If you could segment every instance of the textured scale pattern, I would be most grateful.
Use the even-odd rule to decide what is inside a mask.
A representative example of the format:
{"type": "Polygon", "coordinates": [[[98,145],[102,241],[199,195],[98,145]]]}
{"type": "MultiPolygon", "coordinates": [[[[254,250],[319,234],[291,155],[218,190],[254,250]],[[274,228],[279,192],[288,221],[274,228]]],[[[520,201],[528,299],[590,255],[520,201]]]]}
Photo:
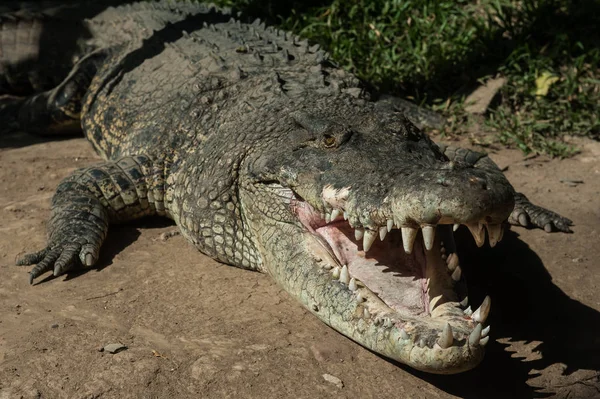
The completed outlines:
{"type": "MultiPolygon", "coordinates": [[[[465,223],[481,245],[485,239],[484,223],[494,244],[501,239],[503,222],[552,230],[570,231],[571,221],[528,201],[524,195],[516,193],[496,164],[483,153],[436,144],[410,122],[440,124],[440,117],[398,99],[372,92],[353,75],[337,67],[326,52],[294,35],[257,22],[247,24],[233,18],[228,10],[190,2],[144,2],[111,8],[110,1],[66,5],[43,3],[0,15],[0,137],[5,131],[22,130],[49,135],[81,130],[104,162],[77,170],[61,182],[52,200],[47,248],[21,257],[19,265],[34,265],[29,282],[51,270],[56,277],[79,265],[94,266],[110,225],[154,215],[172,218],[186,238],[205,254],[233,266],[267,272],[322,321],[372,350],[422,370],[444,373],[460,372],[475,366],[481,359],[487,338],[480,335],[490,304],[466,317],[461,307],[466,299],[456,293],[465,285],[458,264],[446,269],[451,243],[434,236],[435,224],[465,223]],[[344,214],[336,237],[358,252],[363,262],[378,262],[366,255],[376,237],[395,236],[395,244],[404,245],[421,231],[428,258],[437,251],[427,278],[419,294],[439,293],[438,315],[443,313],[452,326],[431,315],[381,317],[385,304],[375,295],[357,298],[357,280],[350,289],[349,264],[333,275],[336,245],[330,246],[315,231],[344,214]],[[347,237],[345,228],[357,230],[347,237]]],[[[450,226],[441,226],[439,234],[451,233],[450,226]]],[[[428,313],[434,306],[426,303],[422,312],[428,313]]]]}

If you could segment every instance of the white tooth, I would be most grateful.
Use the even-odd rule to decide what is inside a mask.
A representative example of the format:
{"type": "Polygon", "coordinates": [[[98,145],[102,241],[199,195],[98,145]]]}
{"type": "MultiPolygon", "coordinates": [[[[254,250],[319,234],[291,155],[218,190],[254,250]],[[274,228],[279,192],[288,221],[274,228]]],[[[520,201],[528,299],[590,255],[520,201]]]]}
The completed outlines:
{"type": "Polygon", "coordinates": [[[370,313],[365,307],[363,311],[363,316],[365,319],[369,319],[370,317],[370,313]]]}
{"type": "Polygon", "coordinates": [[[326,213],[325,218],[326,223],[330,223],[331,221],[331,215],[330,213],[326,213]]]}
{"type": "Polygon", "coordinates": [[[371,247],[376,238],[377,235],[375,231],[369,230],[365,230],[363,240],[363,248],[364,252],[367,252],[371,247]]]}
{"type": "Polygon", "coordinates": [[[400,335],[403,340],[408,340],[410,337],[409,336],[404,329],[400,329],[400,335]]]}
{"type": "Polygon", "coordinates": [[[322,266],[327,270],[331,270],[333,266],[331,264],[327,263],[326,263],[322,266]]]}
{"type": "Polygon", "coordinates": [[[402,234],[403,246],[406,253],[409,254],[412,252],[414,242],[418,232],[418,230],[410,227],[402,227],[401,230],[402,234]]]}
{"type": "Polygon", "coordinates": [[[420,339],[419,343],[419,347],[424,348],[425,346],[425,341],[422,337],[422,339],[420,339]]]}
{"type": "Polygon", "coordinates": [[[447,266],[450,271],[454,271],[459,264],[459,259],[456,253],[452,253],[448,256],[447,261],[447,266]]]}
{"type": "Polygon", "coordinates": [[[388,219],[387,222],[387,229],[389,233],[393,228],[394,224],[394,223],[392,219],[388,219]]]}
{"type": "Polygon", "coordinates": [[[385,325],[383,326],[388,328],[392,326],[392,322],[390,318],[385,318],[384,324],[385,325]]]}
{"type": "Polygon", "coordinates": [[[484,323],[486,320],[488,316],[491,306],[491,298],[488,296],[486,296],[482,304],[473,314],[472,319],[480,323],[484,323]]]}
{"type": "Polygon", "coordinates": [[[383,241],[384,240],[386,235],[388,231],[387,227],[380,227],[379,230],[379,236],[381,241],[383,241]]]}
{"type": "Polygon", "coordinates": [[[482,325],[478,323],[474,330],[471,333],[469,337],[468,341],[471,346],[473,346],[479,343],[480,341],[481,333],[482,329],[482,325]]]}
{"type": "Polygon", "coordinates": [[[468,304],[468,296],[466,296],[460,303],[460,304],[462,307],[466,307],[468,304]]]}
{"type": "Polygon", "coordinates": [[[445,246],[444,248],[443,245],[440,247],[440,252],[441,254],[445,254],[446,252],[445,246]]]}
{"type": "Polygon", "coordinates": [[[488,326],[482,329],[481,336],[483,338],[488,336],[490,329],[491,326],[488,325],[488,326]]]}
{"type": "Polygon", "coordinates": [[[359,241],[360,240],[363,238],[364,232],[362,229],[358,228],[356,228],[355,231],[355,240],[359,241]]]}
{"type": "Polygon", "coordinates": [[[344,284],[348,285],[348,284],[350,280],[349,273],[347,265],[344,265],[341,270],[339,278],[339,281],[344,284]]]}
{"type": "Polygon", "coordinates": [[[456,223],[458,224],[454,224],[453,226],[453,230],[454,232],[457,231],[460,226],[460,224],[456,223]]]}
{"type": "Polygon", "coordinates": [[[442,300],[443,295],[439,295],[435,297],[430,301],[430,310],[433,310],[437,304],[440,300],[441,298],[442,300]]]}
{"type": "Polygon", "coordinates": [[[451,276],[452,279],[456,282],[457,282],[460,280],[462,273],[460,266],[457,266],[455,270],[453,272],[451,276]]]}
{"type": "Polygon", "coordinates": [[[344,220],[348,220],[349,215],[348,214],[345,210],[343,214],[344,220]]]}
{"type": "Polygon", "coordinates": [[[489,242],[491,247],[494,247],[500,240],[502,233],[502,225],[500,224],[488,224],[487,226],[489,242]]]}
{"type": "Polygon", "coordinates": [[[332,275],[334,279],[339,279],[340,275],[340,269],[337,265],[333,270],[332,275]]]}
{"type": "Polygon", "coordinates": [[[448,322],[443,330],[441,335],[438,341],[438,345],[442,348],[445,349],[451,346],[453,342],[453,336],[451,327],[448,322]]]}
{"type": "Polygon", "coordinates": [[[362,295],[361,293],[358,293],[356,297],[356,299],[358,303],[362,303],[365,299],[362,295]]]}
{"type": "Polygon", "coordinates": [[[477,222],[473,223],[467,224],[467,226],[474,238],[477,246],[479,247],[483,246],[483,245],[485,241],[485,231],[483,227],[483,224],[479,222],[477,222]]]}
{"type": "Polygon", "coordinates": [[[500,232],[498,239],[498,243],[499,242],[502,240],[504,232],[504,226],[501,225],[500,232]]]}
{"type": "Polygon", "coordinates": [[[430,251],[433,247],[434,240],[435,236],[435,227],[433,226],[423,226],[422,228],[422,232],[425,248],[430,251]]]}
{"type": "Polygon", "coordinates": [[[351,278],[349,284],[348,283],[349,288],[351,291],[355,291],[357,290],[357,286],[355,278],[351,278]]]}
{"type": "Polygon", "coordinates": [[[332,221],[336,220],[339,216],[340,214],[340,210],[338,209],[334,209],[331,214],[331,221],[332,221]]]}
{"type": "Polygon", "coordinates": [[[479,342],[481,346],[485,346],[489,341],[489,336],[487,337],[481,338],[480,342],[479,342]]]}
{"type": "Polygon", "coordinates": [[[464,314],[468,316],[472,315],[472,310],[470,306],[468,306],[463,312],[464,314]]]}

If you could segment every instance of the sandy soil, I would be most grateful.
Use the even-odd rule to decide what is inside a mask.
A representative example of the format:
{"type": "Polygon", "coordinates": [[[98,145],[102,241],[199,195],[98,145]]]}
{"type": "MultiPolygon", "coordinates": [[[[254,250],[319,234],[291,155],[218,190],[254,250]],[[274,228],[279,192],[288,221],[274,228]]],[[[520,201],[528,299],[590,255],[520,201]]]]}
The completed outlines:
{"type": "Polygon", "coordinates": [[[492,295],[491,340],[484,363],[474,371],[455,376],[435,376],[418,373],[379,357],[325,326],[295,302],[267,276],[220,264],[199,253],[180,236],[164,241],[159,237],[174,228],[167,221],[151,220],[112,228],[98,268],[59,278],[43,279],[33,287],[27,283],[27,269],[13,265],[17,254],[43,247],[50,199],[59,181],[75,168],[99,161],[84,139],[48,141],[20,135],[2,138],[0,148],[0,398],[96,398],[297,397],[304,398],[337,397],[466,398],[519,397],[600,398],[600,143],[584,141],[582,154],[569,160],[525,159],[516,151],[500,150],[492,156],[503,167],[514,185],[539,203],[575,220],[575,234],[547,234],[538,230],[515,229],[496,248],[477,250],[467,231],[459,230],[461,260],[465,264],[472,303],[479,304],[486,293],[492,295]],[[99,351],[104,345],[117,342],[129,348],[114,355],[99,351]],[[343,382],[342,389],[324,379],[323,374],[333,374],[343,382]]]}

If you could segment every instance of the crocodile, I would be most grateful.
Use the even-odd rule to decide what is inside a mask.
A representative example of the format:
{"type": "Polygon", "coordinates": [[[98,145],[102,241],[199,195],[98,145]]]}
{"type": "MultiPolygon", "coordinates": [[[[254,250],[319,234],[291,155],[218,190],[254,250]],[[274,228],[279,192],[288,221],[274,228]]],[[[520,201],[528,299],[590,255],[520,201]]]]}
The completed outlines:
{"type": "Polygon", "coordinates": [[[108,7],[79,19],[77,12],[14,12],[2,16],[0,34],[0,122],[5,130],[24,131],[53,136],[67,132],[82,132],[105,162],[77,170],[60,182],[51,202],[47,247],[19,258],[17,265],[35,265],[29,272],[30,283],[49,271],[57,277],[76,268],[95,266],[110,225],[155,215],[173,219],[182,235],[203,253],[220,262],[268,274],[311,313],[337,331],[374,352],[419,370],[441,374],[459,373],[475,367],[482,359],[491,334],[487,319],[492,301],[488,295],[474,311],[471,307],[453,232],[464,224],[479,245],[495,246],[510,225],[569,232],[572,221],[534,204],[513,188],[499,168],[485,153],[434,142],[414,124],[423,122],[406,114],[393,98],[383,97],[351,73],[337,66],[325,51],[294,34],[266,26],[259,20],[247,24],[229,10],[203,4],[158,1],[108,7]],[[46,60],[42,54],[57,54],[68,38],[70,51],[58,60],[46,60]]]}

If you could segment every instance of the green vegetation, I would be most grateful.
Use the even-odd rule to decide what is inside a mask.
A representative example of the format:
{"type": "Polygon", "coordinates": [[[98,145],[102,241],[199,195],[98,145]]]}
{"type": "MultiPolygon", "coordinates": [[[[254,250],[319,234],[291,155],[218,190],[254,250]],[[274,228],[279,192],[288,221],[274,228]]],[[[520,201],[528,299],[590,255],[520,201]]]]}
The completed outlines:
{"type": "Polygon", "coordinates": [[[445,113],[452,120],[446,133],[455,135],[469,123],[478,123],[480,127],[492,131],[501,143],[517,147],[526,153],[535,152],[564,157],[577,151],[562,140],[565,135],[584,136],[600,139],[600,119],[597,112],[600,96],[600,2],[589,0],[539,0],[521,1],[499,0],[313,0],[284,2],[279,0],[220,0],[219,4],[232,6],[248,15],[261,18],[306,37],[328,49],[336,61],[382,91],[409,98],[419,104],[445,113]],[[464,112],[464,98],[479,84],[494,76],[505,76],[508,82],[501,88],[499,98],[484,118],[476,118],[464,112]],[[535,93],[541,85],[548,89],[546,94],[535,93]]]}

